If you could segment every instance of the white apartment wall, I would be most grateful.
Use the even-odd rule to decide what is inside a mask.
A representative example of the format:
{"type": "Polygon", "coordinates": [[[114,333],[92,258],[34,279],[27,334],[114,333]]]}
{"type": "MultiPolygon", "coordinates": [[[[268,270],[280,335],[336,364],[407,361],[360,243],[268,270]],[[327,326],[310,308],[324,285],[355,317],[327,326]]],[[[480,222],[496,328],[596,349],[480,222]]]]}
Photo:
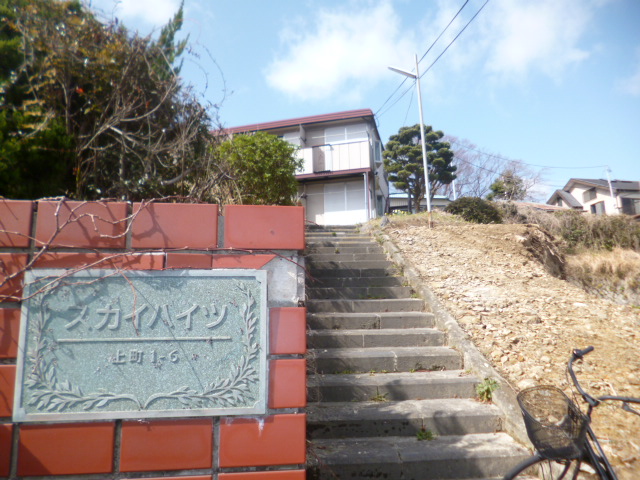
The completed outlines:
{"type": "Polygon", "coordinates": [[[302,188],[300,193],[305,195],[303,203],[308,221],[321,225],[352,225],[367,221],[367,214],[365,196],[364,177],[359,179],[321,183],[308,184],[302,188]]]}
{"type": "Polygon", "coordinates": [[[353,180],[346,180],[307,184],[300,189],[300,195],[304,194],[302,202],[306,209],[306,220],[322,225],[352,225],[376,217],[384,209],[389,192],[381,156],[383,146],[379,139],[374,126],[368,122],[357,121],[352,123],[342,122],[333,126],[329,124],[319,128],[306,127],[283,135],[284,139],[300,146],[298,154],[303,161],[301,169],[296,173],[300,175],[326,171],[336,172],[361,169],[369,169],[377,174],[365,173],[355,176],[353,180]],[[379,153],[376,159],[376,142],[379,146],[379,153]],[[382,196],[382,200],[378,201],[378,196],[382,196]],[[299,135],[301,130],[305,135],[299,135]],[[366,182],[364,175],[368,175],[366,182]]]}

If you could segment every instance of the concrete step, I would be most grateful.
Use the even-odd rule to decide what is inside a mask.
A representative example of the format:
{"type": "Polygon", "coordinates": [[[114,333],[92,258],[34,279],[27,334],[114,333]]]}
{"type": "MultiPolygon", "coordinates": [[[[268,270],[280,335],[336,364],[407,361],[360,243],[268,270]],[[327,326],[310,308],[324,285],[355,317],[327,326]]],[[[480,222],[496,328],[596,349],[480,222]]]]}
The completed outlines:
{"type": "Polygon", "coordinates": [[[311,245],[307,245],[304,253],[314,255],[333,254],[337,253],[341,255],[344,254],[379,254],[384,253],[382,247],[376,244],[363,243],[362,246],[356,246],[332,247],[311,245]]]}
{"type": "Polygon", "coordinates": [[[307,363],[310,370],[319,373],[339,373],[346,372],[350,373],[385,372],[435,371],[462,369],[462,359],[458,352],[447,347],[438,346],[426,347],[393,347],[345,348],[319,349],[309,350],[307,363]]]}
{"type": "Polygon", "coordinates": [[[341,251],[338,253],[314,253],[305,255],[305,260],[311,264],[319,264],[329,262],[333,263],[350,262],[359,262],[382,261],[388,261],[387,256],[383,253],[344,253],[341,251]]]}
{"type": "Polygon", "coordinates": [[[358,233],[344,231],[346,232],[313,232],[304,234],[306,243],[315,243],[325,241],[355,241],[375,243],[370,236],[358,233]]]}
{"type": "Polygon", "coordinates": [[[415,311],[423,311],[425,307],[423,299],[410,298],[408,299],[376,299],[362,300],[344,299],[340,300],[326,299],[308,300],[306,303],[308,311],[312,313],[318,313],[322,312],[329,313],[345,312],[352,313],[402,312],[415,311]]]}
{"type": "Polygon", "coordinates": [[[528,451],[514,442],[512,438],[503,433],[479,433],[459,436],[455,435],[438,437],[431,441],[419,441],[415,438],[407,437],[360,438],[342,439],[323,439],[313,440],[310,445],[311,458],[314,464],[310,466],[307,478],[311,480],[335,479],[365,479],[380,478],[410,480],[439,479],[467,479],[500,478],[512,467],[529,455],[528,451]]]}
{"type": "Polygon", "coordinates": [[[400,347],[442,346],[444,342],[444,333],[437,329],[430,328],[390,329],[375,330],[369,329],[345,330],[310,330],[307,337],[309,349],[354,348],[400,347]]]}
{"type": "Polygon", "coordinates": [[[409,287],[398,286],[380,287],[375,287],[341,287],[307,288],[307,298],[312,299],[391,299],[410,298],[413,290],[409,287]]]}
{"type": "Polygon", "coordinates": [[[445,370],[447,371],[386,373],[370,374],[339,374],[309,375],[308,380],[308,388],[309,402],[344,402],[395,401],[415,399],[425,399],[474,398],[477,379],[467,375],[461,370],[445,370]]]}
{"type": "Polygon", "coordinates": [[[495,405],[481,403],[472,399],[451,398],[444,402],[440,400],[410,400],[395,402],[360,402],[311,404],[307,410],[308,421],[307,426],[308,435],[311,439],[324,438],[407,436],[415,437],[422,431],[427,430],[438,436],[447,435],[462,435],[470,433],[491,433],[502,429],[502,413],[495,405]]]}
{"type": "Polygon", "coordinates": [[[435,318],[433,314],[429,312],[386,312],[382,313],[309,313],[307,316],[307,324],[309,328],[320,330],[338,330],[342,332],[352,329],[374,329],[417,328],[432,328],[435,323],[435,318]]]}
{"type": "Polygon", "coordinates": [[[327,231],[359,231],[359,227],[355,225],[319,225],[310,223],[306,225],[306,232],[322,231],[320,232],[327,231]]]}
{"type": "Polygon", "coordinates": [[[349,277],[314,277],[313,279],[307,278],[307,290],[312,290],[315,288],[346,287],[373,287],[402,286],[406,283],[404,277],[386,276],[381,276],[377,277],[357,277],[353,278],[349,277]]]}
{"type": "Polygon", "coordinates": [[[309,270],[309,279],[312,280],[318,278],[360,278],[364,277],[368,278],[373,277],[395,276],[399,274],[398,268],[389,264],[388,266],[380,268],[319,268],[315,266],[311,266],[309,270]]]}
{"type": "Polygon", "coordinates": [[[373,248],[380,245],[364,240],[355,239],[351,240],[321,240],[314,242],[306,242],[306,246],[305,251],[312,251],[317,248],[330,248],[335,250],[336,248],[340,250],[348,248],[373,248]]]}
{"type": "Polygon", "coordinates": [[[373,260],[344,261],[340,260],[334,261],[307,261],[308,265],[311,270],[351,270],[358,269],[356,270],[369,269],[388,269],[394,267],[393,263],[385,259],[373,260]]]}

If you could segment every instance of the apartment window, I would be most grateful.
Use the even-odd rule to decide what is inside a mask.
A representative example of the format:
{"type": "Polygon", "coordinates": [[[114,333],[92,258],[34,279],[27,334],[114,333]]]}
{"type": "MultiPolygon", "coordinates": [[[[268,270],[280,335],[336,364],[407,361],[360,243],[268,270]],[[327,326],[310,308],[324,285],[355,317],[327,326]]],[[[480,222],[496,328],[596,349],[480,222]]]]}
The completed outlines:
{"type": "Polygon", "coordinates": [[[381,142],[376,140],[374,143],[374,160],[376,165],[377,165],[381,164],[383,160],[382,157],[382,146],[381,142]]]}
{"type": "Polygon", "coordinates": [[[333,127],[325,129],[325,142],[328,144],[333,144],[346,142],[350,142],[369,139],[365,124],[355,124],[353,125],[349,125],[337,127],[333,127]]]}
{"type": "Polygon", "coordinates": [[[300,133],[296,131],[297,132],[292,132],[286,133],[280,138],[282,138],[289,143],[296,146],[301,146],[301,142],[300,133]]]}
{"type": "Polygon", "coordinates": [[[602,201],[594,204],[590,206],[590,209],[592,214],[601,215],[605,214],[605,209],[604,202],[602,201]]]}
{"type": "Polygon", "coordinates": [[[583,194],[583,202],[585,203],[590,201],[596,199],[596,189],[594,188],[590,188],[592,189],[586,190],[583,194]]]}
{"type": "Polygon", "coordinates": [[[640,199],[634,199],[621,197],[622,205],[622,213],[629,215],[635,215],[640,214],[640,199]]]}

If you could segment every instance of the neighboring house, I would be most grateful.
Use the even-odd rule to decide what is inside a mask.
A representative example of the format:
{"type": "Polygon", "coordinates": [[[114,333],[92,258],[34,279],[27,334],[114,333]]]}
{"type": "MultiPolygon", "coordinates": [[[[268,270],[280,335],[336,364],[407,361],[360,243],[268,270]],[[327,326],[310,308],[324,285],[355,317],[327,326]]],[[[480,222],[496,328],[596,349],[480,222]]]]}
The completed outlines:
{"type": "Polygon", "coordinates": [[[388,183],[382,160],[382,145],[373,113],[370,109],[363,109],[228,128],[225,132],[238,134],[262,131],[278,136],[299,147],[299,155],[304,164],[297,174],[300,201],[305,208],[307,221],[321,225],[354,225],[382,215],[388,210],[388,183]]]}
{"type": "Polygon", "coordinates": [[[595,214],[617,214],[621,213],[631,215],[640,215],[640,181],[629,181],[596,179],[579,179],[571,178],[562,190],[556,190],[546,204],[560,206],[588,212],[595,214]]]}
{"type": "MultiPolygon", "coordinates": [[[[390,200],[389,207],[390,212],[401,211],[408,211],[408,198],[407,193],[391,193],[389,197],[390,200]]],[[[435,210],[437,209],[442,210],[452,201],[447,196],[441,195],[435,195],[431,201],[431,207],[435,210]]],[[[426,211],[427,207],[426,198],[421,200],[421,211],[426,211]]]]}

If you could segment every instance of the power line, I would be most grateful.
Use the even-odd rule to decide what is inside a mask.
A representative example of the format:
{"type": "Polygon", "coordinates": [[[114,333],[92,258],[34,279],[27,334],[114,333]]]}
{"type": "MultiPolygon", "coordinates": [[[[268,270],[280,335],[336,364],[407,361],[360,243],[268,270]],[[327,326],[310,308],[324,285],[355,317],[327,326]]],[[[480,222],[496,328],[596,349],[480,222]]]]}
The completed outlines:
{"type": "Polygon", "coordinates": [[[404,125],[406,125],[408,116],[409,115],[409,111],[412,105],[413,101],[413,88],[412,91],[412,95],[410,101],[409,101],[403,124],[404,125]]]}
{"type": "MultiPolygon", "coordinates": [[[[559,169],[566,169],[571,170],[576,169],[589,169],[604,168],[608,168],[608,165],[600,165],[580,167],[570,167],[550,166],[533,164],[529,163],[519,160],[517,160],[518,162],[528,166],[540,168],[559,169]]],[[[466,145],[460,143],[449,139],[449,143],[456,145],[466,150],[470,150],[484,155],[488,157],[495,158],[501,160],[505,160],[509,161],[510,159],[500,155],[491,154],[466,145]]]]}
{"type": "Polygon", "coordinates": [[[444,34],[469,2],[469,0],[466,0],[465,2],[440,34],[434,41],[431,45],[419,60],[419,64],[422,61],[435,45],[437,42],[444,34]]]}
{"type": "Polygon", "coordinates": [[[449,48],[459,37],[473,21],[479,14],[489,2],[489,0],[486,0],[485,2],[473,16],[462,29],[452,40],[442,52],[432,63],[420,76],[421,79],[435,64],[444,54],[449,48]]]}
{"type": "MultiPolygon", "coordinates": [[[[468,4],[469,0],[466,0],[459,10],[443,30],[438,36],[432,43],[427,50],[420,59],[420,63],[422,61],[448,29],[464,8],[468,4]]],[[[391,99],[400,89],[404,85],[408,78],[409,77],[405,77],[400,84],[394,91],[377,110],[374,115],[376,116],[380,116],[385,113],[401,99],[405,96],[408,91],[407,90],[384,112],[379,115],[378,114],[391,99]]]]}

